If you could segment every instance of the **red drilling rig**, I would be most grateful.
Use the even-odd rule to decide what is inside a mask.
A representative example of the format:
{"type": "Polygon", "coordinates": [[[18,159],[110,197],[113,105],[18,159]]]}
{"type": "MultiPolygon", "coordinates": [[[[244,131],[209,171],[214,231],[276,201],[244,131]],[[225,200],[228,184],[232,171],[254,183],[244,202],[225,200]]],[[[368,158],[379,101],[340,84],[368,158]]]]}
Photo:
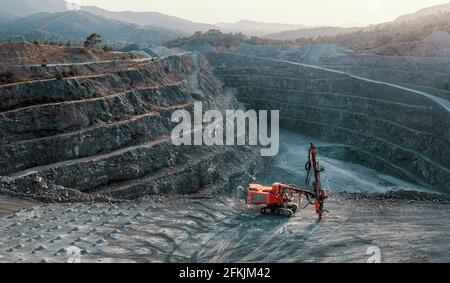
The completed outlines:
{"type": "Polygon", "coordinates": [[[268,187],[256,184],[250,184],[248,192],[247,203],[254,205],[266,205],[261,209],[261,213],[266,214],[276,214],[290,217],[294,215],[301,204],[301,197],[305,196],[308,202],[304,208],[310,204],[314,204],[316,212],[320,220],[321,220],[325,211],[324,208],[324,202],[328,197],[328,192],[321,187],[320,173],[325,170],[319,166],[319,163],[316,158],[317,152],[316,147],[311,143],[308,156],[308,161],[305,166],[306,173],[306,188],[300,188],[294,185],[288,185],[280,183],[273,184],[272,187],[268,187]],[[311,189],[310,184],[311,170],[313,170],[314,178],[313,186],[311,189]],[[294,195],[299,195],[299,206],[293,202],[294,200],[294,195]]]}

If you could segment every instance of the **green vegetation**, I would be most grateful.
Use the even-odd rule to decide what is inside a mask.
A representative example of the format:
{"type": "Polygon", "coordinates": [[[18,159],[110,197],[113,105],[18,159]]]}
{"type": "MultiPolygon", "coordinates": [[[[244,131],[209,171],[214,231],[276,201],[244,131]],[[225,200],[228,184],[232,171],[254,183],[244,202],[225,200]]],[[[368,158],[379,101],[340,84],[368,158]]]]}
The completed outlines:
{"type": "Polygon", "coordinates": [[[55,76],[56,80],[62,80],[65,76],[66,75],[62,73],[64,72],[62,72],[58,70],[57,72],[56,70],[55,76]]]}
{"type": "Polygon", "coordinates": [[[87,47],[92,48],[96,46],[96,45],[101,43],[102,41],[101,37],[100,35],[96,33],[92,33],[91,35],[87,37],[84,43],[84,47],[87,47]]]}
{"type": "Polygon", "coordinates": [[[10,71],[6,71],[2,73],[0,73],[0,83],[10,83],[14,82],[15,76],[16,75],[12,72],[10,71]]]}
{"type": "Polygon", "coordinates": [[[79,67],[75,65],[74,65],[70,66],[69,76],[70,75],[71,77],[75,77],[79,75],[80,75],[81,72],[80,71],[79,67]]]}
{"type": "Polygon", "coordinates": [[[212,29],[206,32],[198,32],[194,33],[191,37],[187,37],[178,39],[171,41],[166,44],[169,48],[174,47],[180,46],[184,44],[209,44],[220,50],[226,50],[231,49],[237,47],[240,43],[259,44],[282,44],[283,42],[279,41],[266,39],[255,37],[248,37],[240,33],[222,33],[220,30],[212,29]]]}
{"type": "Polygon", "coordinates": [[[113,47],[107,44],[105,44],[102,49],[104,50],[102,51],[109,52],[114,50],[113,47]]]}

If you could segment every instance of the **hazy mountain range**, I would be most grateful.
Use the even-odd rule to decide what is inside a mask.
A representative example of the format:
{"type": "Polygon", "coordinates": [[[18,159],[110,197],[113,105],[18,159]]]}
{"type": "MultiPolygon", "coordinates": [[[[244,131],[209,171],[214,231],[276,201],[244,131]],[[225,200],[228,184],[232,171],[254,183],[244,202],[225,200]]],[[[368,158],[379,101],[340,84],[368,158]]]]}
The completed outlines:
{"type": "Polygon", "coordinates": [[[306,28],[306,26],[302,25],[283,24],[277,23],[266,23],[246,20],[242,20],[235,23],[228,23],[222,22],[215,25],[216,27],[224,32],[233,32],[235,33],[240,32],[246,35],[264,36],[265,35],[282,31],[294,30],[306,28]]]}
{"type": "MultiPolygon", "coordinates": [[[[21,35],[27,40],[51,40],[60,41],[64,40],[81,41],[92,32],[101,33],[105,40],[111,42],[125,42],[132,43],[157,44],[180,37],[190,35],[197,31],[205,31],[211,29],[218,29],[224,32],[240,32],[248,36],[256,35],[270,39],[283,40],[289,39],[306,38],[352,33],[356,31],[364,30],[364,28],[318,27],[308,27],[301,25],[296,25],[277,23],[266,23],[244,20],[234,23],[219,23],[215,25],[199,23],[184,19],[155,12],[134,12],[130,11],[116,12],[110,11],[93,6],[87,6],[77,7],[80,11],[73,11],[73,5],[68,4],[63,0],[0,0],[0,38],[6,39],[21,35]]],[[[450,10],[450,4],[446,4],[423,9],[413,14],[402,16],[392,23],[399,23],[450,10]]],[[[374,25],[382,26],[386,24],[374,25]]]]}
{"type": "MultiPolygon", "coordinates": [[[[279,40],[291,40],[305,38],[315,38],[321,36],[334,36],[348,34],[352,38],[354,32],[371,32],[378,29],[392,29],[392,24],[401,24],[405,22],[419,20],[423,18],[441,13],[450,12],[450,3],[446,4],[434,6],[422,9],[414,13],[400,16],[394,22],[382,23],[363,28],[354,28],[350,27],[346,28],[340,27],[325,27],[303,28],[295,30],[288,30],[271,34],[265,35],[264,38],[279,40]]],[[[378,36],[378,33],[374,32],[374,36],[378,36]]],[[[386,34],[390,34],[388,31],[386,34]]]]}
{"type": "Polygon", "coordinates": [[[450,12],[450,3],[446,3],[448,4],[439,5],[426,8],[420,10],[412,14],[407,14],[399,17],[394,21],[397,22],[408,21],[413,20],[432,15],[445,12],[450,12]]]}
{"type": "Polygon", "coordinates": [[[42,12],[53,13],[58,12],[62,12],[67,10],[67,5],[65,1],[61,0],[0,0],[0,13],[6,13],[16,18],[21,17],[28,16],[35,13],[42,12]]]}
{"type": "Polygon", "coordinates": [[[16,18],[17,17],[5,11],[1,11],[0,9],[0,23],[2,23],[12,20],[16,18]]]}
{"type": "Polygon", "coordinates": [[[159,27],[143,26],[130,24],[98,16],[82,11],[65,11],[67,12],[49,13],[38,13],[11,21],[4,23],[0,26],[0,38],[9,39],[19,35],[27,40],[54,41],[63,42],[70,41],[79,43],[84,41],[87,36],[93,32],[101,34],[105,42],[130,44],[134,42],[150,44],[157,44],[179,37],[184,33],[159,27]]]}
{"type": "Polygon", "coordinates": [[[272,39],[277,40],[292,40],[302,38],[314,38],[320,36],[333,36],[344,33],[348,33],[360,30],[362,28],[353,28],[331,27],[317,27],[315,28],[304,28],[295,30],[291,30],[265,35],[264,38],[272,39]]]}
{"type": "MultiPolygon", "coordinates": [[[[176,31],[185,35],[191,34],[197,31],[206,31],[210,29],[219,29],[225,32],[241,32],[247,35],[256,35],[260,36],[281,31],[302,28],[306,26],[272,23],[266,23],[243,20],[236,23],[220,23],[216,25],[195,22],[177,17],[166,15],[156,12],[147,11],[143,12],[126,11],[118,12],[110,11],[94,6],[81,6],[79,9],[97,16],[101,16],[108,19],[116,20],[135,25],[159,27],[176,31]]],[[[0,21],[4,21],[27,16],[32,14],[41,12],[54,13],[67,11],[72,5],[67,5],[67,1],[61,0],[0,0],[0,21]]]]}
{"type": "Polygon", "coordinates": [[[191,34],[197,31],[205,31],[216,28],[214,25],[198,23],[172,16],[168,16],[157,12],[135,12],[129,11],[117,12],[109,11],[99,8],[95,6],[86,6],[81,8],[82,10],[96,15],[129,23],[145,26],[158,26],[170,29],[177,30],[182,32],[191,34]]]}

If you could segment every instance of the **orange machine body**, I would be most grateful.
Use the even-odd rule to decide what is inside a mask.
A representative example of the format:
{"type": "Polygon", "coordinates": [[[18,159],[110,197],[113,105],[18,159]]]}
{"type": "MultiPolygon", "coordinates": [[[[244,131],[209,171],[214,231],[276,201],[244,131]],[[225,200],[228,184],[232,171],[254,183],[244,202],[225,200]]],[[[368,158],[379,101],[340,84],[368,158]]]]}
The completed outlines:
{"type": "Polygon", "coordinates": [[[282,184],[276,183],[271,187],[254,184],[249,185],[249,190],[248,195],[247,202],[254,205],[265,205],[272,206],[282,205],[286,198],[283,194],[281,188],[282,184]]]}

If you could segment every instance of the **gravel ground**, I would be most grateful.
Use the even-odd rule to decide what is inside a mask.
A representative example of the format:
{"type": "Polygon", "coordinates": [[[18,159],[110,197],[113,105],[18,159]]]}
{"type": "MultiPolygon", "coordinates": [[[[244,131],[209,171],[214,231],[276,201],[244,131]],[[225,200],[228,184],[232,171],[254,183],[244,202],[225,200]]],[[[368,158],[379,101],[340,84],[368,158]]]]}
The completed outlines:
{"type": "MultiPolygon", "coordinates": [[[[110,204],[105,203],[71,204],[43,204],[0,197],[0,262],[363,262],[372,261],[377,255],[381,262],[450,262],[450,197],[423,192],[427,190],[364,167],[324,156],[319,154],[319,160],[327,170],[322,179],[332,194],[325,207],[331,212],[319,223],[312,207],[300,211],[291,219],[259,215],[259,208],[249,207],[242,201],[232,196],[198,197],[178,197],[171,199],[154,199],[132,203],[110,204]]],[[[307,147],[309,139],[290,133],[282,132],[281,151],[264,175],[259,176],[257,182],[267,184],[281,180],[291,183],[299,183],[303,178],[307,147]]]]}
{"type": "Polygon", "coordinates": [[[36,201],[27,200],[23,200],[6,196],[0,195],[0,218],[15,211],[17,211],[21,210],[25,208],[29,208],[35,206],[36,206],[40,203],[36,201]]]}
{"type": "Polygon", "coordinates": [[[104,204],[43,205],[11,214],[0,220],[0,262],[203,262],[366,262],[371,257],[366,253],[372,249],[379,249],[382,262],[450,262],[449,217],[450,207],[447,201],[416,200],[410,193],[408,198],[388,196],[384,198],[360,194],[357,200],[339,194],[331,198],[327,205],[330,214],[321,222],[317,220],[313,210],[309,208],[296,214],[293,218],[289,219],[272,216],[261,216],[256,208],[249,208],[242,202],[232,198],[219,197],[215,198],[183,199],[158,203],[152,201],[129,204],[112,205],[104,204]]]}

